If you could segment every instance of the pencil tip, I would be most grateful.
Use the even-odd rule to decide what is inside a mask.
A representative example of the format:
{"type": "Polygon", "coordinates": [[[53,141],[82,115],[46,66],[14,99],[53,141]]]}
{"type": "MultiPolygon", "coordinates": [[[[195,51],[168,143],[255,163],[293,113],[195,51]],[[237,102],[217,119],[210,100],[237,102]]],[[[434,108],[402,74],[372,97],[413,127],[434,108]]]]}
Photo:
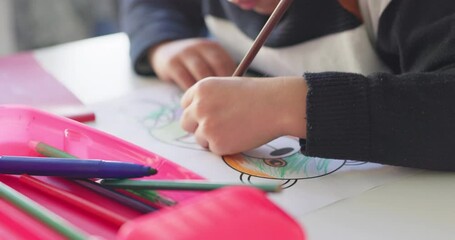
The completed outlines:
{"type": "Polygon", "coordinates": [[[30,140],[28,144],[31,149],[35,149],[38,144],[38,142],[33,140],[30,140]]]}
{"type": "Polygon", "coordinates": [[[155,169],[151,167],[149,167],[149,175],[153,175],[157,174],[158,171],[155,169]]]}
{"type": "Polygon", "coordinates": [[[275,190],[276,193],[278,193],[282,191],[283,189],[281,185],[278,185],[275,190]]]}

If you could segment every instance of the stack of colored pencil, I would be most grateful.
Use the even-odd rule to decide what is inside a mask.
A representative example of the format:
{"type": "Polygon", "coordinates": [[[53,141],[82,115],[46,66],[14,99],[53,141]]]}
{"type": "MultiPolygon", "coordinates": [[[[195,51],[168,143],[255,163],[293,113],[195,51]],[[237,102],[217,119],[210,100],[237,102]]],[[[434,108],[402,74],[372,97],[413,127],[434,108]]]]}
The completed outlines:
{"type": "MultiPolygon", "coordinates": [[[[177,202],[160,195],[156,190],[174,190],[207,191],[229,186],[238,186],[238,184],[183,180],[176,181],[154,180],[129,180],[124,178],[135,178],[155,174],[157,170],[147,166],[121,162],[113,162],[98,160],[82,160],[74,156],[45,143],[32,141],[30,145],[35,151],[44,156],[44,158],[3,156],[0,157],[0,174],[21,174],[19,180],[24,184],[52,197],[63,201],[70,205],[87,212],[117,227],[123,225],[128,219],[118,214],[78,196],[42,181],[29,175],[72,177],[74,182],[95,192],[134,209],[142,213],[147,213],[157,210],[156,206],[152,206],[136,198],[122,192],[127,191],[148,200],[154,204],[172,206],[177,202]],[[106,163],[107,169],[95,169],[106,163]],[[92,165],[96,162],[103,164],[92,165]]],[[[64,236],[71,239],[87,239],[88,235],[20,193],[0,182],[0,197],[4,198],[22,210],[64,236]]],[[[261,184],[252,186],[267,192],[279,192],[281,189],[279,185],[261,184]]]]}

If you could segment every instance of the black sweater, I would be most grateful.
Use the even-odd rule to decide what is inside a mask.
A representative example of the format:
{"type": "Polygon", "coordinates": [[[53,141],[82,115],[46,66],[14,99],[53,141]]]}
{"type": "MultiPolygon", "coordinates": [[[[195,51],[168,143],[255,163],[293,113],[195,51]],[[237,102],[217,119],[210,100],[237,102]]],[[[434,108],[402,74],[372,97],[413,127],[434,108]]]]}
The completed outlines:
{"type": "MultiPolygon", "coordinates": [[[[455,0],[360,0],[360,9],[347,8],[336,0],[295,0],[287,13],[271,35],[252,66],[268,75],[304,75],[309,87],[307,102],[307,139],[303,151],[306,155],[326,158],[360,160],[392,165],[441,170],[455,170],[455,140],[455,0]],[[261,69],[268,61],[273,63],[261,69]]],[[[131,41],[131,57],[136,71],[141,74],[153,73],[145,57],[147,49],[164,40],[209,36],[219,40],[237,60],[249,46],[238,48],[242,41],[253,40],[268,17],[252,12],[242,10],[225,0],[122,0],[123,26],[131,41]]]]}

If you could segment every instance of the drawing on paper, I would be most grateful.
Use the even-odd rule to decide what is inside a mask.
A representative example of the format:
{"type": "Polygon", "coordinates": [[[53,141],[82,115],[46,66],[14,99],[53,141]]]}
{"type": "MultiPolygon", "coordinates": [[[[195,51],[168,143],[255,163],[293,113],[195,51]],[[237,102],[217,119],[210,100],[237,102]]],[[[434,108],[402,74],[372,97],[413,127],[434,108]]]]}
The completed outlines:
{"type": "MultiPolygon", "coordinates": [[[[258,148],[240,154],[223,157],[224,162],[230,167],[240,173],[240,180],[245,183],[253,183],[257,181],[281,181],[282,187],[287,188],[293,186],[298,180],[315,178],[325,176],[335,172],[346,165],[353,165],[363,164],[363,162],[327,159],[308,157],[301,154],[298,140],[291,137],[281,137],[258,148]]],[[[187,133],[180,127],[179,122],[182,112],[179,103],[180,96],[175,94],[170,102],[160,102],[156,100],[142,99],[140,103],[133,103],[136,107],[141,109],[142,116],[137,116],[152,137],[164,143],[184,148],[203,151],[208,151],[198,145],[193,135],[187,133]]]]}
{"type": "Polygon", "coordinates": [[[171,101],[161,102],[157,100],[147,99],[134,99],[136,101],[123,110],[130,112],[127,114],[131,115],[140,121],[140,122],[147,130],[152,137],[161,142],[175,146],[196,150],[207,151],[197,143],[193,135],[186,132],[180,127],[179,122],[182,112],[179,102],[180,94],[174,93],[171,98],[171,101]]]}
{"type": "Polygon", "coordinates": [[[243,182],[253,183],[260,180],[254,179],[255,178],[278,180],[282,181],[282,188],[288,188],[294,185],[298,180],[315,178],[324,176],[332,173],[338,170],[346,164],[346,160],[336,160],[317,158],[304,156],[301,152],[298,140],[291,137],[281,137],[270,142],[258,148],[237,155],[224,156],[223,159],[227,165],[240,172],[240,180],[243,182]]]}

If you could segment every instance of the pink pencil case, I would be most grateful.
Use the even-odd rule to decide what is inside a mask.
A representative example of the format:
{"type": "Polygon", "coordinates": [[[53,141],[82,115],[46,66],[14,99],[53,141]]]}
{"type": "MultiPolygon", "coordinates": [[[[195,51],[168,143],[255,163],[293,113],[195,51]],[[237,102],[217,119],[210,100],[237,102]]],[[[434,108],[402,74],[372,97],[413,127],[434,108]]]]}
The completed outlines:
{"type": "MultiPolygon", "coordinates": [[[[17,175],[0,175],[0,181],[8,185],[71,223],[88,234],[108,239],[234,239],[304,239],[304,233],[299,224],[269,200],[263,192],[251,187],[229,187],[209,192],[185,191],[160,191],[161,195],[179,203],[176,206],[165,208],[146,214],[141,213],[69,180],[55,177],[36,177],[48,184],[83,198],[129,219],[123,226],[115,226],[87,212],[81,211],[62,201],[49,196],[20,182],[17,175]]],[[[0,105],[0,155],[29,156],[40,156],[29,144],[34,141],[47,143],[80,158],[125,161],[147,165],[158,169],[158,174],[143,179],[202,179],[202,177],[160,156],[116,137],[75,121],[26,106],[10,105],[0,105]]],[[[19,211],[7,201],[0,199],[0,214],[13,214],[16,216],[0,220],[0,238],[31,239],[64,239],[60,235],[50,230],[40,222],[19,211]]]]}

